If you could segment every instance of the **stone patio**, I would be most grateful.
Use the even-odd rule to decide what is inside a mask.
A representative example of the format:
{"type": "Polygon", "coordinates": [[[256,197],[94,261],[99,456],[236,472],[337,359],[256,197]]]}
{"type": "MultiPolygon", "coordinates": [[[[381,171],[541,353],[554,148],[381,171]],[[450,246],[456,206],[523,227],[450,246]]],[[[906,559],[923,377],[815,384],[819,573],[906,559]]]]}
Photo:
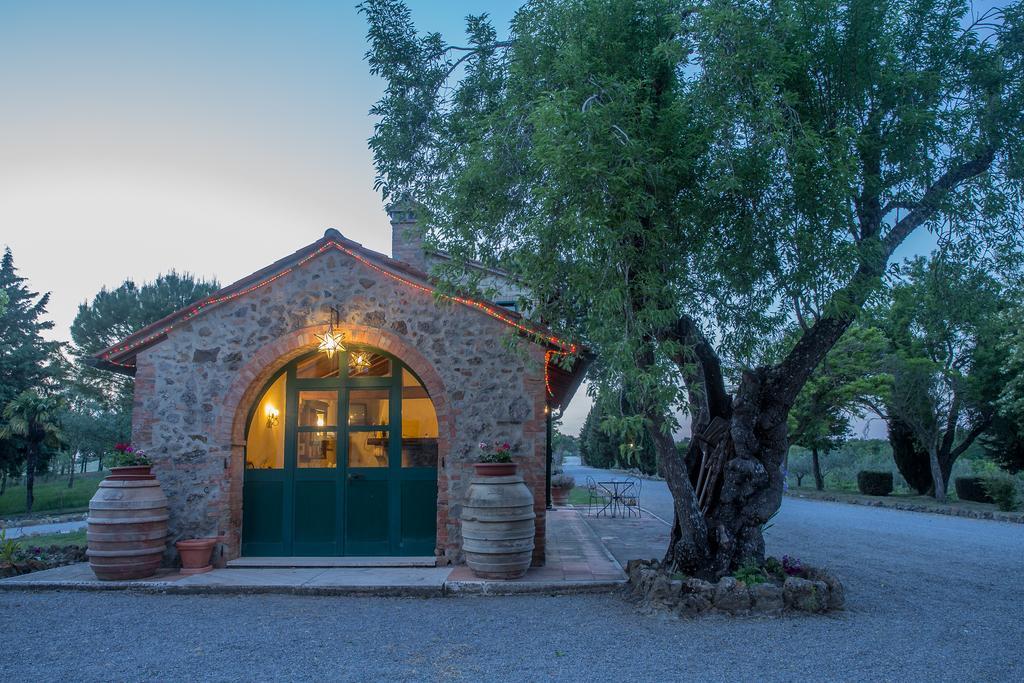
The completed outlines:
{"type": "Polygon", "coordinates": [[[545,566],[530,569],[523,578],[513,581],[497,581],[477,579],[466,566],[446,567],[230,567],[187,577],[173,570],[163,570],[150,579],[131,581],[98,581],[86,562],[0,580],[0,590],[128,590],[158,593],[270,593],[336,595],[350,594],[439,596],[449,594],[479,594],[496,595],[525,593],[566,594],[615,590],[627,580],[621,567],[606,549],[596,534],[576,510],[569,508],[547,511],[548,540],[545,566]]]}

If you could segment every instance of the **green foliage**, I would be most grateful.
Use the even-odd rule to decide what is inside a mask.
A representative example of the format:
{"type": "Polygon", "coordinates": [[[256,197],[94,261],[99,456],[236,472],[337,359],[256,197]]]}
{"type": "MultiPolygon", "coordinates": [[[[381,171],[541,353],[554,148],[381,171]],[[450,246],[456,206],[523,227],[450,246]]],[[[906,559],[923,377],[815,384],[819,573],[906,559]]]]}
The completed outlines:
{"type": "Polygon", "coordinates": [[[199,279],[187,273],[181,274],[171,271],[140,287],[129,279],[111,291],[104,288],[89,302],[81,303],[71,327],[72,353],[76,361],[74,377],[76,392],[100,409],[112,412],[114,416],[106,419],[119,421],[120,437],[126,441],[132,398],[132,384],[130,379],[112,372],[93,368],[87,362],[90,356],[120,341],[150,324],[190,304],[209,296],[219,288],[218,282],[199,279]]]}
{"type": "Polygon", "coordinates": [[[601,402],[595,401],[585,420],[580,437],[580,449],[582,462],[592,467],[603,468],[611,468],[617,465],[619,454],[618,445],[601,428],[601,402]]]}
{"type": "Polygon", "coordinates": [[[857,474],[857,482],[858,490],[865,495],[880,496],[885,496],[893,492],[893,477],[892,472],[862,471],[857,474]]]}
{"type": "Polygon", "coordinates": [[[885,363],[892,377],[891,391],[880,401],[890,422],[890,430],[901,471],[922,492],[924,488],[923,459],[938,463],[939,473],[928,467],[932,483],[938,475],[946,487],[954,462],[996,418],[995,399],[1007,378],[1000,368],[998,343],[1004,334],[1006,319],[1002,313],[1011,290],[1006,284],[973,263],[956,258],[956,254],[938,252],[929,259],[919,257],[906,261],[896,273],[888,297],[873,310],[873,321],[884,332],[890,347],[885,363]]]}
{"type": "Polygon", "coordinates": [[[733,575],[737,580],[749,586],[765,583],[767,579],[765,572],[756,562],[750,561],[746,561],[736,570],[733,575]]]}
{"type": "Polygon", "coordinates": [[[1018,508],[1016,485],[1015,481],[1011,478],[1007,476],[996,476],[983,479],[983,486],[989,496],[996,504],[999,510],[1004,511],[1014,511],[1018,508]]]}
{"type": "Polygon", "coordinates": [[[14,539],[8,539],[6,533],[6,529],[0,525],[0,562],[8,565],[13,564],[15,560],[20,547],[18,541],[14,539]]]}
{"type": "MultiPolygon", "coordinates": [[[[29,289],[24,278],[18,274],[10,249],[6,249],[0,261],[0,289],[7,304],[0,313],[0,413],[13,398],[29,389],[46,384],[60,370],[56,364],[58,344],[44,341],[42,334],[53,327],[52,322],[44,320],[50,294],[39,295],[29,289]]],[[[27,445],[21,437],[13,433],[0,439],[0,470],[14,477],[24,467],[27,445]]]]}
{"type": "Polygon", "coordinates": [[[995,501],[987,491],[985,485],[986,477],[957,477],[955,480],[955,489],[958,499],[965,501],[969,501],[985,503],[994,503],[995,501]]]}
{"type": "Polygon", "coordinates": [[[16,437],[23,446],[26,472],[26,510],[31,512],[33,508],[34,482],[35,473],[43,461],[42,457],[47,450],[58,451],[65,445],[59,419],[62,408],[60,397],[43,395],[33,388],[23,392],[7,403],[0,414],[0,440],[9,440],[16,437]]]}
{"type": "Polygon", "coordinates": [[[580,454],[584,463],[593,467],[608,469],[621,467],[634,468],[645,474],[658,474],[657,456],[650,437],[645,430],[635,428],[624,433],[612,412],[614,407],[606,397],[598,396],[584,423],[580,437],[580,454]]]}
{"type": "Polygon", "coordinates": [[[681,410],[700,415],[710,368],[743,386],[745,369],[764,364],[759,400],[783,419],[809,375],[881,284],[892,255],[916,229],[928,230],[978,263],[1009,268],[1019,259],[1024,129],[1024,11],[1018,3],[971,25],[966,1],[902,0],[881,4],[812,0],[760,2],[657,0],[534,0],[517,10],[505,41],[484,16],[468,16],[466,41],[454,47],[435,33],[419,33],[402,0],[368,0],[359,6],[368,23],[370,72],[383,78],[385,91],[371,112],[380,118],[370,142],[377,169],[377,186],[387,200],[416,200],[427,243],[453,256],[436,271],[449,288],[481,288],[483,274],[468,261],[510,270],[530,284],[530,314],[598,355],[589,380],[606,395],[630,398],[599,421],[628,445],[642,428],[670,435],[681,410]],[[781,338],[801,318],[809,328],[783,359],[774,356],[781,338]],[[711,353],[695,358],[696,337],[715,341],[711,353]],[[698,332],[674,335],[687,322],[698,332]]]}

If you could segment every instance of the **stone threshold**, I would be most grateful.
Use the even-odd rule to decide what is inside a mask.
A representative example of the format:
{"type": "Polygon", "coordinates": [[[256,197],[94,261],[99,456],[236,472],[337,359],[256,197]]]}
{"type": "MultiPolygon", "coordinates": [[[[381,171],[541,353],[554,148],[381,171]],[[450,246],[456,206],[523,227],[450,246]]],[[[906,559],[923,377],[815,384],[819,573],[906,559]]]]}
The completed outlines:
{"type": "Polygon", "coordinates": [[[192,595],[215,594],[277,594],[323,596],[368,596],[391,597],[498,596],[527,594],[566,595],[615,591],[626,584],[625,577],[613,579],[568,581],[527,574],[523,579],[508,581],[463,578],[450,567],[434,568],[247,568],[221,569],[198,575],[184,576],[175,571],[163,570],[151,579],[124,581],[99,581],[92,574],[86,562],[11,578],[0,581],[0,591],[126,591],[138,593],[192,595]]]}
{"type": "Polygon", "coordinates": [[[227,568],[390,568],[431,568],[436,567],[436,558],[432,556],[416,557],[406,557],[243,557],[228,561],[227,568]]]}

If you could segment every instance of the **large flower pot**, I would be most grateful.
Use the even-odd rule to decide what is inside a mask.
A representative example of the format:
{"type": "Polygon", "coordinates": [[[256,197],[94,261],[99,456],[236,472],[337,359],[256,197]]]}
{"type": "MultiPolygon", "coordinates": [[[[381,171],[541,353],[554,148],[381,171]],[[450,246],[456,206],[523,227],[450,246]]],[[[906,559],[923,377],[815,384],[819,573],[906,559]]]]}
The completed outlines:
{"type": "Polygon", "coordinates": [[[90,502],[87,532],[87,554],[91,568],[100,580],[126,580],[146,578],[154,575],[161,564],[168,532],[168,512],[167,499],[149,468],[113,468],[110,476],[103,480],[90,502]]]}
{"type": "Polygon", "coordinates": [[[573,487],[552,486],[551,491],[552,502],[554,506],[563,507],[567,505],[570,493],[573,487]]]}
{"type": "Polygon", "coordinates": [[[181,559],[182,567],[179,573],[187,575],[203,573],[212,570],[211,555],[213,549],[219,538],[209,538],[191,539],[178,541],[175,545],[181,559]]]}
{"type": "MultiPolygon", "coordinates": [[[[534,547],[535,517],[533,496],[512,463],[510,474],[490,474],[497,468],[476,466],[477,476],[472,480],[462,512],[463,549],[467,564],[477,577],[489,579],[513,579],[521,577],[530,566],[534,547]]],[[[509,472],[507,467],[498,472],[509,472]]]]}

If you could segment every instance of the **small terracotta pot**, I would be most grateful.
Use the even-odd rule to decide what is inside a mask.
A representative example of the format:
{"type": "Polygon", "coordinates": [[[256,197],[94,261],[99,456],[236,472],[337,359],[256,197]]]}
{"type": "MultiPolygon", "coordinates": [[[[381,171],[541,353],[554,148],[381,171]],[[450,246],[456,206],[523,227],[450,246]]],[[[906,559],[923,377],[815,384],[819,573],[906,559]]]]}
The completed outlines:
{"type": "Polygon", "coordinates": [[[514,463],[474,463],[475,472],[479,476],[511,476],[515,474],[518,466],[514,463]]]}
{"type": "Polygon", "coordinates": [[[566,487],[552,486],[551,490],[552,502],[555,505],[560,507],[567,505],[570,492],[573,487],[566,487]]]}
{"type": "Polygon", "coordinates": [[[154,479],[155,475],[152,474],[150,465],[138,465],[134,466],[129,466],[111,467],[110,474],[105,478],[115,481],[123,481],[146,480],[154,479]]]}
{"type": "Polygon", "coordinates": [[[210,560],[213,547],[218,541],[218,537],[211,538],[191,539],[179,541],[175,544],[181,558],[182,566],[180,573],[189,575],[207,572],[213,569],[210,560]]]}

